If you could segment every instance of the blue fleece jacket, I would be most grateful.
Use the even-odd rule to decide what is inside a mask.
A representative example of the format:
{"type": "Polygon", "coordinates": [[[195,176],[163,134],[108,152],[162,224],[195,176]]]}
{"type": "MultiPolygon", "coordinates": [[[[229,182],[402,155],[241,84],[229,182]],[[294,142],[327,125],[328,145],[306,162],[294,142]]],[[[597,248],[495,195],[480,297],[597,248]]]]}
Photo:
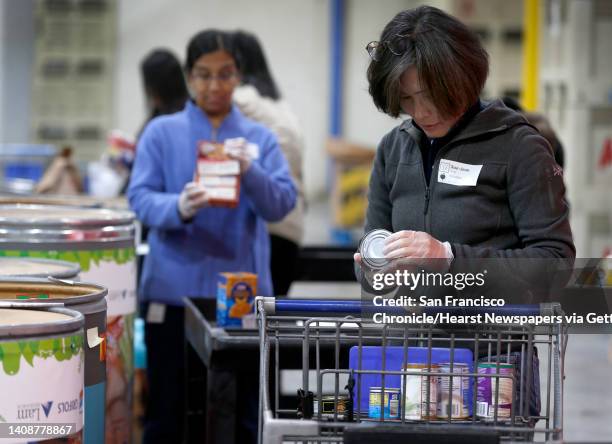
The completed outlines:
{"type": "Polygon", "coordinates": [[[182,297],[216,297],[218,272],[245,271],[258,273],[258,295],[273,295],[269,265],[270,257],[266,223],[281,220],[295,205],[296,193],[286,161],[273,134],[266,128],[246,118],[235,106],[217,129],[213,128],[205,113],[190,100],[183,111],[153,119],[142,134],[137,147],[137,154],[128,190],[130,205],[142,223],[150,227],[148,239],[150,252],[145,260],[139,289],[141,300],[153,301],[182,306],[182,297]],[[240,202],[236,209],[210,207],[200,210],[192,221],[185,223],[181,220],[178,210],[179,195],[186,183],[193,180],[196,165],[197,143],[202,140],[223,142],[227,138],[243,137],[260,148],[260,156],[241,177],[240,202]]]}

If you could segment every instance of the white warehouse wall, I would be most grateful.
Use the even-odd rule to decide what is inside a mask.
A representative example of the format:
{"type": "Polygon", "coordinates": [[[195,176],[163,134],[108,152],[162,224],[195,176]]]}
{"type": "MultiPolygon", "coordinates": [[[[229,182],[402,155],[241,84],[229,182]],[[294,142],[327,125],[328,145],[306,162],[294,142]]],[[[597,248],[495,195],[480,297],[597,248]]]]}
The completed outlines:
{"type": "MultiPolygon", "coordinates": [[[[0,98],[4,98],[6,93],[4,67],[6,62],[4,53],[5,53],[4,43],[6,39],[5,35],[6,33],[4,22],[4,17],[6,17],[5,11],[6,7],[4,2],[0,2],[0,98]]],[[[0,143],[6,142],[4,129],[6,125],[4,115],[4,99],[0,105],[0,143]]]]}
{"type": "Polygon", "coordinates": [[[347,0],[346,24],[344,90],[344,114],[343,119],[344,137],[349,140],[370,147],[375,147],[384,134],[400,123],[401,119],[393,119],[377,110],[368,92],[366,73],[369,62],[369,57],[365,49],[366,45],[371,41],[378,40],[385,25],[401,10],[408,9],[422,3],[415,0],[389,0],[382,2],[374,2],[367,0],[347,0]]]}
{"type": "Polygon", "coordinates": [[[34,0],[0,0],[0,97],[2,101],[0,105],[0,143],[26,143],[30,141],[30,128],[31,88],[35,38],[35,26],[33,16],[34,0]]]}

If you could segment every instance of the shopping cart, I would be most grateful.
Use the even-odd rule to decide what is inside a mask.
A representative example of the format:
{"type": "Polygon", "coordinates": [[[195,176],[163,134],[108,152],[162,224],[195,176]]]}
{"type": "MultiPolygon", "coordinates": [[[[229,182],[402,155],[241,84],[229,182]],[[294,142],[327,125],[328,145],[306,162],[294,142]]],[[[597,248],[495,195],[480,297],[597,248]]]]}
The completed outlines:
{"type": "MultiPolygon", "coordinates": [[[[560,441],[562,437],[563,399],[563,363],[568,330],[563,324],[533,325],[446,325],[422,324],[382,325],[374,322],[360,301],[302,300],[257,297],[256,302],[260,335],[260,375],[259,442],[267,444],[296,443],[348,443],[381,442],[383,435],[385,444],[414,442],[477,443],[508,441],[560,441]],[[282,406],[280,363],[285,352],[301,346],[302,356],[301,386],[295,388],[295,407],[282,406]],[[415,378],[419,385],[416,405],[407,399],[407,385],[414,386],[415,378]],[[482,402],[481,387],[489,387],[491,402],[482,402]],[[419,365],[409,365],[417,356],[419,365]]],[[[539,305],[495,308],[495,314],[549,315],[562,313],[557,303],[539,305]]],[[[473,308],[460,312],[465,315],[479,310],[473,308]]]]}

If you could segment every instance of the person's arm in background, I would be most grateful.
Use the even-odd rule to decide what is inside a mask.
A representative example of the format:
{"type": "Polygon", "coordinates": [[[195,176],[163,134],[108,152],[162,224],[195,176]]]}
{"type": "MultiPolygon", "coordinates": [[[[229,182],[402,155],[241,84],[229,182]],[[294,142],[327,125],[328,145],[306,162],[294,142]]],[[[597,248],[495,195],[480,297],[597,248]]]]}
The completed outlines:
{"type": "Polygon", "coordinates": [[[242,176],[242,183],[245,192],[251,201],[255,212],[268,222],[275,222],[284,218],[295,206],[296,198],[296,189],[290,174],[286,159],[281,151],[273,134],[269,133],[264,139],[260,148],[261,161],[253,161],[242,176]]]}
{"type": "Polygon", "coordinates": [[[180,216],[178,208],[179,193],[170,193],[166,191],[164,166],[164,154],[161,140],[158,133],[159,129],[154,122],[146,127],[138,143],[135,161],[130,182],[127,193],[131,208],[135,211],[139,220],[146,226],[167,229],[177,229],[183,227],[184,223],[180,216]]]}
{"type": "Polygon", "coordinates": [[[301,188],[302,176],[302,158],[303,144],[301,131],[295,115],[286,105],[283,101],[276,101],[260,95],[256,88],[250,85],[243,85],[236,89],[233,97],[236,104],[244,115],[257,122],[261,123],[273,131],[277,138],[278,143],[288,163],[293,178],[298,181],[298,188],[301,188]]]}

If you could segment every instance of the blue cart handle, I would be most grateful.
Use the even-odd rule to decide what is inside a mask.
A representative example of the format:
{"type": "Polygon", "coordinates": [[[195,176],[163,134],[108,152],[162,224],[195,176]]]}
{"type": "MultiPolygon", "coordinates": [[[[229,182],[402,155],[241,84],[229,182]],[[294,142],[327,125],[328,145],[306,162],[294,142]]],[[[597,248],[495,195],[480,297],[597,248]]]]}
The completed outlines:
{"type": "MultiPolygon", "coordinates": [[[[401,313],[407,313],[403,307],[382,307],[369,304],[365,304],[361,301],[355,300],[288,299],[277,299],[273,297],[261,297],[257,299],[263,301],[264,310],[269,314],[286,313],[328,313],[357,314],[378,312],[401,313]]],[[[449,313],[465,315],[484,313],[490,313],[500,315],[522,315],[526,316],[551,315],[558,313],[559,304],[548,304],[540,304],[508,305],[501,307],[427,307],[424,311],[428,313],[449,313]]]]}
{"type": "Polygon", "coordinates": [[[278,299],[270,297],[263,298],[265,311],[270,314],[283,313],[326,313],[361,314],[362,310],[364,306],[361,301],[355,300],[334,300],[300,299],[278,299]]]}

